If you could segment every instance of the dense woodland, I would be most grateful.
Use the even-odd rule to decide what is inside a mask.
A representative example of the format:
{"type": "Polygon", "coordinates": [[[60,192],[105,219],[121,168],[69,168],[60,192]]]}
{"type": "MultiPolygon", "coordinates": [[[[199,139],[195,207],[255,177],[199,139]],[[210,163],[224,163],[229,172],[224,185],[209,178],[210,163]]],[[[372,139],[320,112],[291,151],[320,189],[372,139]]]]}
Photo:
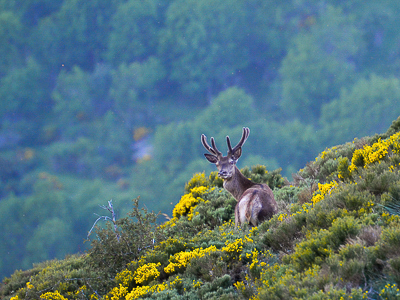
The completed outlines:
{"type": "MultiPolygon", "coordinates": [[[[214,136],[223,150],[225,135],[238,140],[244,125],[252,130],[239,166],[265,165],[268,170],[282,168],[282,174],[289,178],[326,148],[362,137],[385,131],[400,114],[400,3],[395,0],[336,1],[186,0],[14,0],[0,0],[0,172],[0,257],[0,277],[9,276],[14,270],[31,268],[33,263],[85,251],[90,243],[83,242],[96,219],[107,212],[100,207],[112,199],[116,212],[123,218],[131,209],[131,200],[140,196],[139,204],[150,210],[161,211],[170,216],[184,191],[183,186],[194,173],[213,170],[203,156],[200,135],[214,136]]],[[[164,222],[166,218],[160,215],[157,222],[164,222]]]]}

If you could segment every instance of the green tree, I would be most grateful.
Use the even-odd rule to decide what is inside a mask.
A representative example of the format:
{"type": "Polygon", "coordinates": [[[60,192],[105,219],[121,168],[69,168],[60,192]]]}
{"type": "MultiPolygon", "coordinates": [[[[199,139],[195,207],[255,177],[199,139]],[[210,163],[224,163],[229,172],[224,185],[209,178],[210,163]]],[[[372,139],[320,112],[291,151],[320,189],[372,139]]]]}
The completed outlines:
{"type": "Polygon", "coordinates": [[[0,114],[17,113],[26,117],[33,116],[42,112],[48,112],[48,107],[50,103],[50,98],[47,92],[49,85],[42,67],[31,57],[27,61],[26,66],[14,69],[5,76],[0,79],[0,101],[2,104],[0,108],[0,114]]]}
{"type": "Polygon", "coordinates": [[[318,140],[318,136],[315,129],[312,125],[302,122],[297,119],[282,124],[270,119],[260,118],[251,123],[251,137],[245,145],[255,154],[260,155],[265,159],[270,160],[275,169],[279,167],[283,169],[285,176],[290,177],[291,173],[302,167],[316,155],[322,144],[318,140]]]}
{"type": "Polygon", "coordinates": [[[289,117],[298,117],[313,122],[318,119],[322,105],[330,101],[338,95],[341,88],[347,86],[354,81],[355,73],[355,64],[353,58],[362,48],[361,32],[353,22],[352,17],[343,13],[339,8],[328,6],[325,11],[314,20],[310,20],[309,25],[294,38],[293,43],[288,49],[287,56],[283,59],[280,71],[282,78],[282,100],[280,104],[281,108],[289,117]]]}
{"type": "MultiPolygon", "coordinates": [[[[256,115],[256,111],[254,107],[254,98],[243,90],[237,87],[231,87],[219,93],[217,97],[213,100],[211,104],[198,115],[195,120],[196,127],[202,128],[203,131],[218,132],[222,131],[227,128],[233,128],[239,126],[240,128],[244,126],[246,122],[253,120],[256,115]]],[[[241,129],[237,134],[240,139],[241,133],[241,129]]]]}
{"type": "Polygon", "coordinates": [[[249,58],[250,62],[258,66],[260,65],[275,65],[270,61],[279,61],[284,54],[289,39],[292,34],[290,28],[292,25],[287,20],[291,18],[291,14],[293,3],[289,2],[269,0],[250,0],[245,2],[244,6],[247,18],[246,22],[250,29],[247,33],[246,42],[243,46],[249,49],[249,58]],[[268,62],[266,59],[268,56],[268,62]]]}
{"type": "MultiPolygon", "coordinates": [[[[54,218],[63,219],[67,221],[68,216],[67,214],[68,210],[65,204],[66,198],[64,193],[57,184],[57,179],[46,174],[40,178],[36,176],[33,185],[33,190],[31,196],[23,196],[18,197],[12,194],[0,201],[0,206],[1,210],[4,215],[0,222],[0,224],[3,229],[0,233],[0,237],[2,241],[0,248],[1,255],[8,258],[3,264],[1,272],[10,272],[14,268],[16,263],[20,267],[29,268],[36,259],[49,259],[53,257],[50,249],[46,249],[39,247],[35,249],[35,243],[31,240],[38,231],[46,230],[49,235],[62,237],[68,234],[68,227],[47,228],[43,227],[46,222],[54,218]],[[28,250],[27,245],[31,246],[28,250]]],[[[54,240],[54,245],[50,240],[46,241],[46,237],[42,235],[45,240],[41,242],[60,249],[57,254],[62,258],[73,249],[72,245],[77,244],[70,235],[69,244],[62,247],[56,246],[62,239],[54,240]]],[[[72,221],[69,215],[70,222],[72,221]]]]}
{"type": "MultiPolygon", "coordinates": [[[[273,89],[270,82],[279,77],[278,71],[281,61],[286,54],[288,44],[295,31],[292,20],[299,13],[294,11],[294,3],[290,1],[258,0],[249,0],[244,3],[243,9],[246,15],[245,25],[248,30],[246,32],[243,30],[237,32],[242,35],[243,40],[239,46],[243,48],[248,52],[247,57],[248,61],[247,65],[234,75],[237,82],[244,87],[254,95],[270,93],[273,89]]],[[[255,101],[260,105],[269,107],[271,103],[266,103],[263,98],[255,97],[255,101]]],[[[271,94],[267,98],[272,99],[271,94]]]]}
{"type": "Polygon", "coordinates": [[[41,220],[40,224],[35,228],[26,245],[26,252],[23,257],[22,264],[23,269],[30,268],[33,262],[34,263],[56,258],[62,259],[68,254],[73,254],[76,250],[76,245],[81,241],[77,241],[72,230],[72,220],[67,218],[59,219],[61,218],[50,218],[45,220],[41,220]],[[68,243],[64,242],[68,240],[68,243]]]}
{"type": "Polygon", "coordinates": [[[34,52],[36,58],[52,71],[60,70],[63,65],[69,70],[78,65],[85,70],[93,70],[96,64],[101,61],[104,49],[107,49],[107,42],[110,31],[110,25],[111,17],[115,11],[117,6],[122,0],[74,0],[70,1],[64,1],[60,9],[56,12],[40,20],[33,33],[30,39],[30,45],[34,52]]]}
{"type": "Polygon", "coordinates": [[[20,17],[22,22],[29,27],[37,25],[39,19],[49,15],[57,10],[61,7],[63,0],[14,0],[16,1],[0,0],[0,10],[8,10],[12,11],[20,17]]]}
{"type": "Polygon", "coordinates": [[[90,76],[76,65],[71,72],[61,71],[57,79],[57,83],[52,96],[54,103],[54,112],[57,117],[59,126],[64,137],[73,138],[78,136],[78,132],[81,128],[80,124],[94,119],[95,115],[95,104],[93,100],[93,96],[90,83],[90,76]]]}
{"type": "Polygon", "coordinates": [[[161,81],[165,75],[165,69],[159,60],[155,57],[150,57],[141,63],[135,62],[128,65],[124,63],[120,65],[118,69],[112,72],[112,82],[109,93],[114,103],[114,108],[117,113],[123,120],[126,128],[132,130],[134,126],[142,126],[151,122],[152,113],[152,109],[158,96],[158,90],[157,83],[161,81]]]}
{"type": "Polygon", "coordinates": [[[321,144],[316,133],[315,128],[311,125],[300,121],[296,119],[296,120],[285,123],[283,126],[281,125],[279,130],[280,136],[278,141],[276,141],[274,154],[278,159],[280,167],[284,168],[287,176],[289,176],[300,168],[305,166],[307,162],[313,159],[321,149],[321,144]]]}
{"type": "Polygon", "coordinates": [[[342,90],[339,97],[330,103],[323,106],[320,121],[324,143],[331,145],[337,144],[355,137],[362,137],[383,131],[391,124],[391,120],[396,119],[400,114],[400,106],[398,105],[400,100],[400,80],[392,76],[386,78],[372,73],[369,77],[360,79],[350,88],[342,90]]]}
{"type": "Polygon", "coordinates": [[[106,56],[110,62],[116,65],[123,63],[129,64],[137,60],[142,60],[156,53],[160,26],[163,22],[159,10],[160,2],[153,0],[146,0],[142,1],[130,0],[119,5],[110,23],[111,28],[106,56]]]}
{"type": "Polygon", "coordinates": [[[363,69],[386,77],[389,73],[398,72],[400,68],[399,49],[398,45],[400,38],[400,32],[397,25],[400,23],[400,6],[398,1],[386,0],[378,2],[371,0],[366,1],[344,1],[341,5],[345,11],[351,13],[355,18],[353,22],[362,29],[363,35],[363,41],[365,44],[365,50],[356,57],[357,62],[363,69]]]}
{"type": "MultiPolygon", "coordinates": [[[[103,117],[95,122],[92,136],[96,144],[98,144],[97,153],[100,156],[99,161],[102,163],[98,164],[100,174],[106,168],[116,164],[121,167],[129,164],[132,160],[132,156],[131,145],[133,141],[132,132],[132,128],[127,128],[124,123],[124,120],[119,117],[114,111],[110,110],[103,117]]],[[[116,177],[120,177],[117,174],[116,177]]]]}
{"type": "Polygon", "coordinates": [[[8,70],[12,67],[19,66],[22,62],[22,45],[24,41],[22,36],[23,28],[19,17],[10,11],[0,11],[0,41],[2,41],[0,44],[0,77],[5,75],[7,70],[8,70]]]}
{"type": "Polygon", "coordinates": [[[25,217],[23,209],[24,202],[22,198],[14,195],[16,194],[11,194],[0,201],[0,209],[4,215],[0,220],[0,225],[2,229],[0,235],[2,242],[0,245],[0,255],[8,258],[0,260],[0,274],[11,274],[16,268],[15,262],[18,262],[25,253],[25,245],[23,242],[29,234],[29,226],[24,227],[25,221],[25,217]]]}
{"type": "Polygon", "coordinates": [[[7,132],[13,132],[18,135],[21,142],[26,145],[33,145],[42,142],[42,129],[52,108],[51,99],[48,93],[49,87],[49,82],[43,69],[33,58],[29,57],[25,66],[13,69],[0,79],[0,114],[1,118],[0,125],[0,131],[7,132]]]}
{"type": "Polygon", "coordinates": [[[211,96],[215,92],[221,90],[223,86],[229,86],[239,70],[247,66],[249,58],[247,50],[243,43],[249,29],[246,25],[245,0],[236,0],[228,2],[220,0],[214,1],[176,0],[169,7],[166,14],[166,27],[161,34],[159,52],[163,60],[169,64],[170,72],[170,78],[180,84],[184,93],[190,96],[207,93],[211,96]]]}
{"type": "Polygon", "coordinates": [[[103,116],[111,107],[107,94],[111,83],[111,71],[106,65],[98,64],[93,72],[87,72],[76,66],[70,71],[63,70],[58,76],[56,81],[56,85],[52,94],[52,98],[54,102],[54,114],[57,118],[57,123],[62,128],[61,132],[66,135],[63,137],[76,137],[77,133],[74,131],[83,129],[81,125],[87,123],[103,116]],[[68,126],[63,125],[68,124],[68,126]]]}

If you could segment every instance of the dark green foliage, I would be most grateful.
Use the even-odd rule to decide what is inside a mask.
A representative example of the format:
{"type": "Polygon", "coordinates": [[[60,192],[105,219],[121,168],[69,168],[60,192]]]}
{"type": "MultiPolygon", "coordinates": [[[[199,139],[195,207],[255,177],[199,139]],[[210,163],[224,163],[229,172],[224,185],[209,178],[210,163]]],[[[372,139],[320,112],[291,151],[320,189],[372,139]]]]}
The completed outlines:
{"type": "Polygon", "coordinates": [[[357,130],[359,138],[366,135],[371,135],[385,130],[389,124],[383,126],[382,122],[388,118],[392,120],[399,116],[399,112],[393,109],[398,100],[398,94],[400,90],[400,82],[396,77],[379,76],[372,74],[367,78],[361,78],[352,86],[350,90],[343,89],[339,97],[323,107],[320,121],[325,125],[326,137],[332,143],[338,143],[344,140],[351,140],[355,136],[351,133],[357,130]],[[369,119],[368,125],[358,120],[364,119],[369,119]],[[362,106],[366,108],[360,111],[356,108],[362,106]],[[334,120],[342,120],[336,123],[334,120]]]}
{"type": "Polygon", "coordinates": [[[133,201],[133,210],[129,213],[129,217],[122,218],[116,221],[115,226],[110,222],[107,223],[105,228],[97,228],[96,233],[97,237],[91,240],[91,247],[86,257],[86,261],[92,268],[100,273],[105,280],[112,278],[130,262],[138,258],[147,249],[153,247],[155,240],[159,240],[162,234],[156,225],[158,215],[153,213],[148,213],[146,209],[139,209],[138,202],[138,198],[133,201]]]}
{"type": "Polygon", "coordinates": [[[350,177],[350,173],[349,168],[350,164],[349,163],[349,159],[346,157],[342,158],[339,161],[337,169],[338,173],[338,177],[344,180],[349,179],[350,177]]]}
{"type": "Polygon", "coordinates": [[[8,70],[16,65],[21,64],[22,60],[22,49],[23,40],[21,35],[23,31],[22,20],[15,14],[12,11],[0,10],[0,25],[1,29],[0,34],[0,39],[8,43],[3,43],[0,47],[0,76],[4,76],[8,70]]]}
{"type": "Polygon", "coordinates": [[[206,201],[210,201],[210,203],[200,203],[194,211],[195,215],[192,220],[196,226],[206,226],[212,228],[222,225],[222,223],[230,220],[234,214],[234,210],[237,202],[229,193],[224,190],[219,189],[215,189],[213,192],[209,193],[205,199],[206,201]]]}
{"type": "MultiPolygon", "coordinates": [[[[5,280],[0,290],[0,296],[4,299],[10,299],[10,295],[16,295],[21,299],[39,299],[42,294],[46,291],[53,291],[57,290],[63,295],[73,294],[74,292],[79,290],[84,286],[90,286],[96,282],[95,276],[98,275],[86,269],[84,257],[79,255],[75,255],[67,257],[63,260],[54,260],[41,263],[36,265],[29,271],[17,271],[9,278],[5,280]],[[36,288],[29,288],[26,283],[28,282],[36,288]]],[[[84,294],[89,292],[85,289],[81,292],[84,294]]]]}
{"type": "Polygon", "coordinates": [[[343,208],[349,211],[357,211],[363,207],[368,206],[368,203],[372,204],[376,201],[375,197],[369,192],[364,190],[364,189],[357,186],[352,185],[344,188],[341,192],[340,190],[335,197],[331,197],[332,204],[338,208],[343,208]]]}
{"type": "Polygon", "coordinates": [[[181,83],[182,94],[192,97],[198,93],[214,92],[233,79],[240,69],[248,66],[250,57],[249,50],[239,46],[246,42],[246,33],[250,29],[246,27],[248,10],[245,9],[245,1],[237,0],[228,4],[224,1],[208,1],[178,0],[171,3],[166,12],[166,24],[162,31],[159,50],[170,66],[170,79],[181,83]],[[188,14],[192,17],[187,18],[188,14]],[[234,34],[239,32],[243,34],[234,34]]]}
{"type": "Polygon", "coordinates": [[[400,117],[399,117],[393,121],[391,125],[388,129],[386,133],[382,135],[384,139],[395,133],[399,131],[400,131],[400,117]]]}
{"type": "Polygon", "coordinates": [[[276,251],[282,251],[286,253],[290,253],[293,249],[295,245],[302,236],[301,229],[305,224],[305,218],[301,216],[297,216],[287,222],[286,221],[281,223],[275,224],[270,224],[270,228],[265,228],[266,226],[264,224],[260,226],[260,231],[267,231],[263,234],[261,234],[263,237],[263,243],[276,251]]]}
{"type": "Polygon", "coordinates": [[[382,204],[388,209],[392,209],[392,211],[389,210],[390,213],[400,215],[400,210],[398,207],[400,204],[400,184],[395,184],[397,185],[391,185],[387,194],[382,195],[382,204]]]}
{"type": "Polygon", "coordinates": [[[247,167],[241,170],[242,174],[247,177],[251,180],[256,183],[264,183],[268,184],[271,189],[280,188],[284,185],[284,179],[280,173],[281,173],[282,169],[278,169],[271,172],[267,171],[265,166],[259,165],[251,167],[251,170],[247,167]]]}
{"type": "Polygon", "coordinates": [[[123,63],[129,63],[146,58],[155,53],[158,45],[158,38],[157,34],[160,29],[161,21],[162,17],[157,6],[165,6],[152,0],[144,1],[130,1],[122,2],[118,7],[111,20],[111,25],[112,29],[110,33],[109,46],[105,55],[109,61],[116,65],[123,63]]]}
{"type": "Polygon", "coordinates": [[[281,104],[289,115],[312,120],[318,119],[322,105],[338,95],[341,88],[349,85],[353,82],[355,73],[354,66],[346,59],[362,51],[361,32],[352,21],[351,16],[344,13],[341,9],[328,4],[321,14],[309,21],[316,23],[309,26],[309,30],[301,30],[288,47],[288,52],[281,65],[280,72],[283,78],[282,83],[282,93],[283,99],[281,104]],[[333,39],[337,42],[332,43],[333,39]]]}

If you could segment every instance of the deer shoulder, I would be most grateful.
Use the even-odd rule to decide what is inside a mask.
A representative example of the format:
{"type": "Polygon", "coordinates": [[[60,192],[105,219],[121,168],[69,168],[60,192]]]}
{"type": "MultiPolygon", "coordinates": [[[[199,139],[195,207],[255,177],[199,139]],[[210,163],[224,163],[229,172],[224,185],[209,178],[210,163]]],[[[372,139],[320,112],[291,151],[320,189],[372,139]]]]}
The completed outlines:
{"type": "Polygon", "coordinates": [[[235,224],[238,225],[247,223],[252,226],[256,226],[261,222],[272,217],[277,211],[277,205],[272,192],[268,185],[264,184],[256,184],[244,176],[237,167],[236,164],[242,153],[242,147],[248,137],[250,132],[249,128],[245,127],[241,138],[238,144],[232,148],[229,136],[226,137],[228,148],[228,152],[227,156],[223,156],[221,152],[217,149],[214,138],[211,136],[211,146],[208,144],[206,136],[202,133],[201,140],[203,145],[209,153],[204,154],[208,161],[215,164],[218,170],[218,176],[224,180],[223,186],[238,202],[235,208],[235,224]]]}

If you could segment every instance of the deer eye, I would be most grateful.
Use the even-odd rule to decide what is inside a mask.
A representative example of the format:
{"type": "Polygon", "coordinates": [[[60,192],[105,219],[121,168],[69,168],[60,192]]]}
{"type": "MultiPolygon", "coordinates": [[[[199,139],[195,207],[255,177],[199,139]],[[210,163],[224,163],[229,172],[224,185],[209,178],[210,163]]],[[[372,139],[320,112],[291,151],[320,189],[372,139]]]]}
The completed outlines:
{"type": "Polygon", "coordinates": [[[231,165],[235,164],[235,161],[234,160],[230,160],[229,162],[231,165]]]}

